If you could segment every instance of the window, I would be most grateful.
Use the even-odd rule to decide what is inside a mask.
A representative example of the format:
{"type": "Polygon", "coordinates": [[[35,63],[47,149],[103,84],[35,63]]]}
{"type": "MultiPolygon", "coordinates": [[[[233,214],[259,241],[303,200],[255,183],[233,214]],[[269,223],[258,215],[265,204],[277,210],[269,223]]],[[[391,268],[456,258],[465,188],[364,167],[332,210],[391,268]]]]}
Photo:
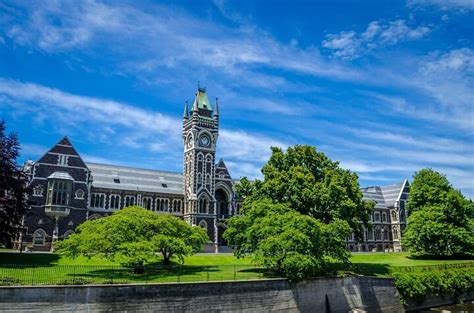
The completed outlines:
{"type": "Polygon", "coordinates": [[[218,176],[220,179],[224,179],[225,176],[223,172],[219,172],[218,176]]]}
{"type": "Polygon", "coordinates": [[[54,179],[50,179],[48,182],[48,188],[47,205],[59,205],[68,206],[70,202],[70,198],[72,187],[72,181],[68,180],[54,179]]]}
{"type": "Polygon", "coordinates": [[[367,240],[373,241],[374,239],[374,230],[372,229],[373,230],[368,230],[367,233],[367,240]]]}
{"type": "Polygon", "coordinates": [[[36,230],[33,235],[33,245],[36,246],[43,245],[45,244],[45,240],[46,234],[44,230],[40,229],[38,230],[36,230]]]}
{"type": "Polygon", "coordinates": [[[395,210],[392,210],[391,215],[392,222],[396,222],[397,220],[397,214],[395,210]]]}
{"type": "Polygon", "coordinates": [[[114,178],[114,183],[120,184],[120,179],[118,178],[114,178]]]}
{"type": "Polygon", "coordinates": [[[120,209],[120,195],[110,195],[109,205],[110,209],[120,209]]]}
{"type": "Polygon", "coordinates": [[[64,240],[65,239],[69,236],[75,233],[73,232],[75,231],[69,230],[65,232],[63,238],[64,236],[64,240]]]}
{"type": "Polygon", "coordinates": [[[378,212],[374,212],[374,220],[375,222],[379,222],[380,220],[380,213],[378,212]]]}
{"type": "Polygon", "coordinates": [[[163,188],[168,188],[168,185],[165,183],[163,183],[161,184],[163,188]]]}
{"type": "Polygon", "coordinates": [[[201,213],[207,213],[208,211],[208,199],[204,197],[199,200],[199,207],[198,212],[201,213]]]}
{"type": "Polygon", "coordinates": [[[387,222],[387,216],[386,212],[383,212],[382,215],[382,222],[387,222]]]}
{"type": "Polygon", "coordinates": [[[393,233],[393,238],[394,240],[398,240],[399,239],[398,232],[398,228],[394,226],[392,231],[393,233]]]}
{"type": "Polygon", "coordinates": [[[43,195],[43,189],[44,189],[42,185],[37,185],[36,187],[35,185],[33,192],[33,196],[40,197],[44,196],[43,195]]]}
{"type": "Polygon", "coordinates": [[[176,212],[181,212],[182,201],[180,200],[173,200],[173,211],[176,212]]]}
{"type": "Polygon", "coordinates": [[[93,193],[92,195],[91,193],[91,207],[94,208],[105,208],[105,195],[103,194],[97,194],[93,193]]]}
{"type": "Polygon", "coordinates": [[[127,195],[129,196],[125,196],[125,207],[134,206],[135,204],[135,196],[133,196],[127,195]]]}
{"type": "Polygon", "coordinates": [[[152,203],[153,205],[153,199],[149,197],[144,197],[143,200],[143,207],[148,210],[152,210],[153,206],[152,203]]]}
{"type": "Polygon", "coordinates": [[[75,193],[75,199],[84,199],[85,192],[81,189],[78,189],[75,193]]]}
{"type": "Polygon", "coordinates": [[[65,166],[69,165],[67,164],[68,160],[68,156],[66,155],[61,154],[59,155],[58,156],[58,161],[57,165],[65,166]]]}
{"type": "Polygon", "coordinates": [[[201,220],[199,223],[199,227],[203,227],[201,228],[207,229],[207,222],[205,220],[201,220]]]}
{"type": "Polygon", "coordinates": [[[384,227],[384,229],[383,236],[385,241],[386,241],[390,240],[389,228],[388,227],[384,227]]]}
{"type": "Polygon", "coordinates": [[[382,240],[381,229],[377,227],[375,230],[375,239],[378,241],[382,240]]]}

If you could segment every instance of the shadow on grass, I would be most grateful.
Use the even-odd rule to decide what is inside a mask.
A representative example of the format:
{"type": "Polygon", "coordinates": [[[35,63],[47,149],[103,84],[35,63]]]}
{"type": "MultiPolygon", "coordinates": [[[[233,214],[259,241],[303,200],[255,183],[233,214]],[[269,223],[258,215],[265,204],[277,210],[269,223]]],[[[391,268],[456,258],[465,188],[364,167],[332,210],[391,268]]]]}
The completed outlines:
{"type": "Polygon", "coordinates": [[[121,283],[134,282],[138,283],[155,282],[171,282],[194,281],[231,280],[247,278],[258,278],[267,277],[264,269],[256,268],[243,268],[231,266],[194,266],[180,265],[178,266],[146,266],[144,274],[134,274],[132,268],[106,268],[90,269],[86,272],[69,273],[68,276],[71,277],[83,279],[87,281],[115,283],[121,283]]]}
{"type": "Polygon", "coordinates": [[[30,253],[22,252],[24,253],[14,252],[0,252],[0,266],[7,264],[16,264],[21,265],[24,267],[28,267],[28,265],[35,266],[39,265],[44,266],[54,266],[53,263],[59,261],[59,256],[55,254],[49,253],[30,253]]]}
{"type": "Polygon", "coordinates": [[[455,260],[459,261],[472,260],[474,261],[474,256],[459,255],[445,256],[422,255],[421,255],[411,255],[406,257],[409,259],[418,260],[455,260]]]}

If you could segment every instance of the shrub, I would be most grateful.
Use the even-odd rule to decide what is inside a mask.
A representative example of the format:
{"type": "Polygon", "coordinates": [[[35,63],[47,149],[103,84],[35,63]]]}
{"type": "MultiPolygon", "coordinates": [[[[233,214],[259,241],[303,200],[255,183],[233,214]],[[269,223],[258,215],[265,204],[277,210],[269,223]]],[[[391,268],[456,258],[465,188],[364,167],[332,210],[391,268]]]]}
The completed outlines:
{"type": "Polygon", "coordinates": [[[431,294],[435,295],[452,296],[456,298],[463,294],[474,290],[474,268],[466,268],[464,269],[452,269],[441,271],[409,272],[400,272],[394,273],[395,280],[395,284],[401,296],[403,301],[411,300],[420,301],[424,300],[427,295],[431,294]]]}

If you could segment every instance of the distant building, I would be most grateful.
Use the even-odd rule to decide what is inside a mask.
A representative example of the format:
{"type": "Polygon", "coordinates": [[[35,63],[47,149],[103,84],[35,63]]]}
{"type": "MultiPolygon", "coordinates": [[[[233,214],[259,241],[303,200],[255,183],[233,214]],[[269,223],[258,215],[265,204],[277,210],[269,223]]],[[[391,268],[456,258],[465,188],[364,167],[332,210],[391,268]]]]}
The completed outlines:
{"type": "Polygon", "coordinates": [[[409,183],[405,179],[402,183],[391,185],[362,188],[363,198],[364,201],[373,201],[375,205],[370,221],[372,225],[372,230],[364,229],[363,241],[356,241],[353,235],[348,239],[347,244],[348,249],[355,252],[392,251],[396,252],[401,251],[401,235],[406,226],[407,213],[406,210],[406,202],[408,198],[409,188],[409,183]]]}
{"type": "MultiPolygon", "coordinates": [[[[231,216],[239,214],[241,203],[236,197],[234,190],[234,182],[223,160],[216,161],[216,149],[219,130],[219,115],[217,98],[213,109],[209,101],[204,88],[199,87],[190,110],[186,102],[184,109],[182,137],[184,146],[183,163],[183,173],[84,162],[80,155],[66,136],[35,162],[30,161],[24,166],[30,177],[30,185],[33,191],[30,210],[24,220],[25,231],[20,240],[32,250],[50,251],[54,240],[66,238],[70,234],[74,233],[76,227],[84,221],[102,217],[128,206],[137,205],[156,212],[169,212],[182,218],[192,225],[197,225],[206,229],[212,244],[207,247],[208,251],[217,251],[218,247],[227,245],[221,236],[226,227],[225,220],[231,216]]],[[[374,231],[366,231],[364,242],[356,242],[350,237],[346,247],[353,251],[369,251],[387,249],[400,250],[400,235],[406,223],[404,207],[408,189],[407,181],[402,184],[390,186],[363,188],[364,200],[376,202],[373,216],[374,231]]]]}

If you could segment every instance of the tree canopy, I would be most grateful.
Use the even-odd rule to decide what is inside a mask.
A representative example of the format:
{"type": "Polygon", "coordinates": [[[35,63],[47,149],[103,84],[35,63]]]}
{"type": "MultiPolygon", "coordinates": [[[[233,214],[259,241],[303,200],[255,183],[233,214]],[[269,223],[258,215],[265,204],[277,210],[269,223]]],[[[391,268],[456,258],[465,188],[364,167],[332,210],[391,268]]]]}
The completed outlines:
{"type": "Polygon", "coordinates": [[[169,264],[171,259],[176,259],[183,263],[185,256],[201,251],[201,246],[209,240],[204,228],[191,226],[181,219],[168,213],[160,214],[138,207],[129,207],[115,212],[109,216],[98,219],[86,221],[77,227],[77,233],[69,236],[64,240],[57,243],[58,252],[69,257],[76,257],[80,255],[91,257],[95,255],[101,255],[110,260],[116,260],[124,264],[139,264],[150,263],[159,261],[161,255],[164,264],[169,264]]]}
{"type": "Polygon", "coordinates": [[[22,219],[28,208],[27,198],[29,191],[27,187],[27,175],[17,166],[17,159],[19,155],[20,145],[17,137],[15,133],[6,134],[5,121],[0,121],[0,243],[10,247],[12,241],[21,233],[22,219]]]}
{"type": "Polygon", "coordinates": [[[272,154],[269,160],[262,168],[263,180],[257,180],[252,183],[245,178],[238,183],[236,189],[246,200],[251,202],[260,199],[270,199],[275,203],[284,203],[290,208],[303,214],[310,215],[324,223],[329,223],[337,219],[346,221],[357,237],[362,238],[363,226],[367,226],[374,203],[362,201],[363,196],[359,189],[358,175],[340,167],[338,162],[332,161],[322,152],[317,152],[314,146],[298,145],[288,148],[286,152],[276,147],[271,148],[272,154]]]}
{"type": "Polygon", "coordinates": [[[254,262],[278,273],[283,274],[291,280],[296,281],[322,272],[326,263],[330,260],[336,260],[344,262],[348,261],[349,253],[344,247],[344,242],[350,231],[348,223],[337,219],[327,225],[311,216],[302,214],[283,204],[275,204],[269,199],[261,199],[247,204],[244,208],[242,216],[231,218],[228,222],[229,227],[224,235],[231,245],[236,245],[235,254],[239,257],[252,254],[254,262]]]}
{"type": "Polygon", "coordinates": [[[414,179],[411,185],[408,206],[411,213],[407,221],[407,227],[402,238],[402,245],[413,253],[421,255],[443,256],[464,255],[474,255],[474,204],[451,186],[445,176],[431,169],[423,169],[414,174],[414,179]]]}
{"type": "Polygon", "coordinates": [[[331,161],[327,156],[310,146],[297,145],[289,148],[284,152],[281,148],[271,147],[272,154],[269,160],[262,168],[263,179],[252,182],[243,177],[236,186],[237,193],[245,199],[240,216],[232,217],[228,222],[229,227],[223,235],[229,243],[236,246],[235,254],[239,257],[250,254],[256,263],[260,264],[293,280],[299,280],[322,271],[328,261],[348,262],[349,252],[343,247],[346,239],[352,231],[361,239],[363,226],[369,227],[368,223],[373,203],[362,201],[362,194],[359,189],[358,178],[356,174],[339,167],[338,162],[331,161]]]}

